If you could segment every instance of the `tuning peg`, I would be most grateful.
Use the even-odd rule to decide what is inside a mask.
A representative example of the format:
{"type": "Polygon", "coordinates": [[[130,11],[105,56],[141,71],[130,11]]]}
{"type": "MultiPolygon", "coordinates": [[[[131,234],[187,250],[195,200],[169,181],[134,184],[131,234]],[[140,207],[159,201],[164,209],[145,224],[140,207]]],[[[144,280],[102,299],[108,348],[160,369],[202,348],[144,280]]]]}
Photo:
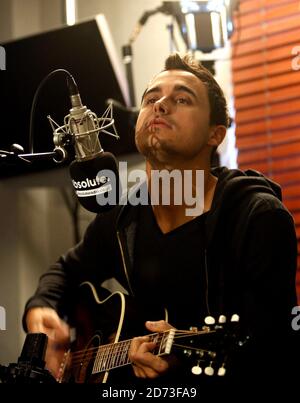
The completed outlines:
{"type": "Polygon", "coordinates": [[[186,357],[191,357],[192,353],[193,352],[189,349],[184,349],[183,351],[184,355],[188,356],[186,357]]]}
{"type": "Polygon", "coordinates": [[[199,365],[199,362],[197,365],[192,367],[191,372],[195,375],[200,375],[202,373],[202,369],[199,365]]]}
{"type": "Polygon", "coordinates": [[[211,316],[206,316],[204,320],[205,324],[207,325],[211,325],[215,324],[215,319],[211,316]]]}
{"type": "Polygon", "coordinates": [[[209,366],[204,369],[204,373],[209,376],[212,376],[214,374],[214,370],[212,366],[211,367],[211,363],[210,366],[209,366]]]}
{"type": "Polygon", "coordinates": [[[226,317],[225,315],[220,315],[218,321],[219,324],[223,324],[226,323],[227,318],[226,317]]]}
{"type": "Polygon", "coordinates": [[[220,376],[224,376],[226,373],[226,368],[225,370],[224,365],[223,363],[222,367],[219,368],[218,371],[217,375],[220,376]]]}
{"type": "Polygon", "coordinates": [[[238,314],[233,314],[231,318],[231,322],[239,322],[239,318],[240,319],[238,314]]]}

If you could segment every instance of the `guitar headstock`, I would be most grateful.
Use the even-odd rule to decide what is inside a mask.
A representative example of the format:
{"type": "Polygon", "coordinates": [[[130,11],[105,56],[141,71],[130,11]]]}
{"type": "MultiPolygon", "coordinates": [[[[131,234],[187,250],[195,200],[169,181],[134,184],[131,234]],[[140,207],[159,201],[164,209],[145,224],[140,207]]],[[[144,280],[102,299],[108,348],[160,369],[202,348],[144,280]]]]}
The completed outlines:
{"type": "Polygon", "coordinates": [[[173,348],[177,350],[181,350],[184,356],[193,363],[191,371],[194,375],[199,375],[203,374],[209,376],[217,375],[218,376],[225,376],[230,360],[237,350],[243,346],[247,340],[240,340],[240,335],[239,316],[235,314],[228,320],[225,315],[220,315],[217,320],[211,316],[206,317],[202,328],[191,328],[189,332],[178,333],[173,344],[173,348]]]}

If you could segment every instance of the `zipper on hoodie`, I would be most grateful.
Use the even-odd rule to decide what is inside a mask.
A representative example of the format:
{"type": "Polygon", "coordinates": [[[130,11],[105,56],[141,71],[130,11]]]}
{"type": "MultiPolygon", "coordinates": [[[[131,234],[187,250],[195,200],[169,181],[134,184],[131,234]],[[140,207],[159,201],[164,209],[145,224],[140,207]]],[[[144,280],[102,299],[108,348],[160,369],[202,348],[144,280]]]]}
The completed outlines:
{"type": "Polygon", "coordinates": [[[131,285],[127,268],[125,256],[123,247],[119,231],[117,231],[117,237],[121,254],[122,259],[123,267],[127,281],[127,282],[129,289],[130,292],[133,297],[134,295],[131,285]]]}

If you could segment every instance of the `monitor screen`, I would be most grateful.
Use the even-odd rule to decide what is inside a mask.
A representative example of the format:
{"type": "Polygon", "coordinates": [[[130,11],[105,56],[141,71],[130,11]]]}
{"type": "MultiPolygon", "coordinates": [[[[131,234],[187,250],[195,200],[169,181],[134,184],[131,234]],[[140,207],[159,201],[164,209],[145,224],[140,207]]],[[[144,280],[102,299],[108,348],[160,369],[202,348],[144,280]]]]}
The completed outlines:
{"type": "MultiPolygon", "coordinates": [[[[25,152],[29,152],[29,135],[30,113],[34,94],[41,81],[52,71],[56,69],[67,69],[76,80],[83,104],[100,117],[107,107],[106,103],[107,99],[112,98],[124,105],[128,105],[128,90],[123,66],[118,59],[117,54],[105,17],[100,14],[94,18],[71,26],[67,26],[25,38],[12,41],[2,44],[6,53],[6,70],[0,70],[0,86],[1,90],[0,109],[1,126],[0,131],[0,150],[8,150],[13,142],[24,146],[25,152]]],[[[51,77],[42,88],[38,98],[34,118],[34,152],[46,152],[53,151],[53,133],[47,117],[49,115],[61,126],[71,106],[66,83],[66,76],[59,74],[51,77]]],[[[114,114],[116,127],[121,139],[116,141],[113,137],[100,133],[99,138],[104,149],[116,154],[129,153],[135,150],[131,124],[127,114],[123,111],[115,110],[114,114]]],[[[0,169],[0,177],[45,168],[52,168],[56,166],[55,162],[50,161],[46,163],[34,163],[30,168],[24,164],[16,166],[1,162],[0,169]]]]}

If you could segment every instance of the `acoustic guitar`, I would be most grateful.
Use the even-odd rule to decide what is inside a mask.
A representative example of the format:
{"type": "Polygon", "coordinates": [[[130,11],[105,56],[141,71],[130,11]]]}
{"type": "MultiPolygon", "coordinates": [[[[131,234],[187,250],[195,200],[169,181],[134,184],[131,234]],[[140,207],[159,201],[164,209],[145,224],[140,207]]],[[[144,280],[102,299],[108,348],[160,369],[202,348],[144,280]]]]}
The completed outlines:
{"type": "MultiPolygon", "coordinates": [[[[139,304],[133,308],[127,296],[120,292],[109,293],[102,289],[98,291],[91,282],[83,282],[80,287],[80,295],[78,307],[76,314],[77,320],[75,340],[68,351],[64,355],[57,378],[57,382],[64,383],[82,383],[129,382],[134,376],[128,354],[131,342],[133,337],[144,335],[146,330],[144,324],[146,320],[168,320],[167,311],[148,314],[144,312],[144,307],[139,304]]],[[[171,329],[161,333],[148,334],[149,340],[156,343],[156,347],[153,353],[160,356],[171,354],[176,354],[186,370],[195,375],[224,376],[231,356],[243,343],[239,337],[239,318],[235,313],[228,322],[222,314],[217,321],[211,317],[207,317],[204,324],[200,329],[195,327],[188,330],[171,329]]]]}

